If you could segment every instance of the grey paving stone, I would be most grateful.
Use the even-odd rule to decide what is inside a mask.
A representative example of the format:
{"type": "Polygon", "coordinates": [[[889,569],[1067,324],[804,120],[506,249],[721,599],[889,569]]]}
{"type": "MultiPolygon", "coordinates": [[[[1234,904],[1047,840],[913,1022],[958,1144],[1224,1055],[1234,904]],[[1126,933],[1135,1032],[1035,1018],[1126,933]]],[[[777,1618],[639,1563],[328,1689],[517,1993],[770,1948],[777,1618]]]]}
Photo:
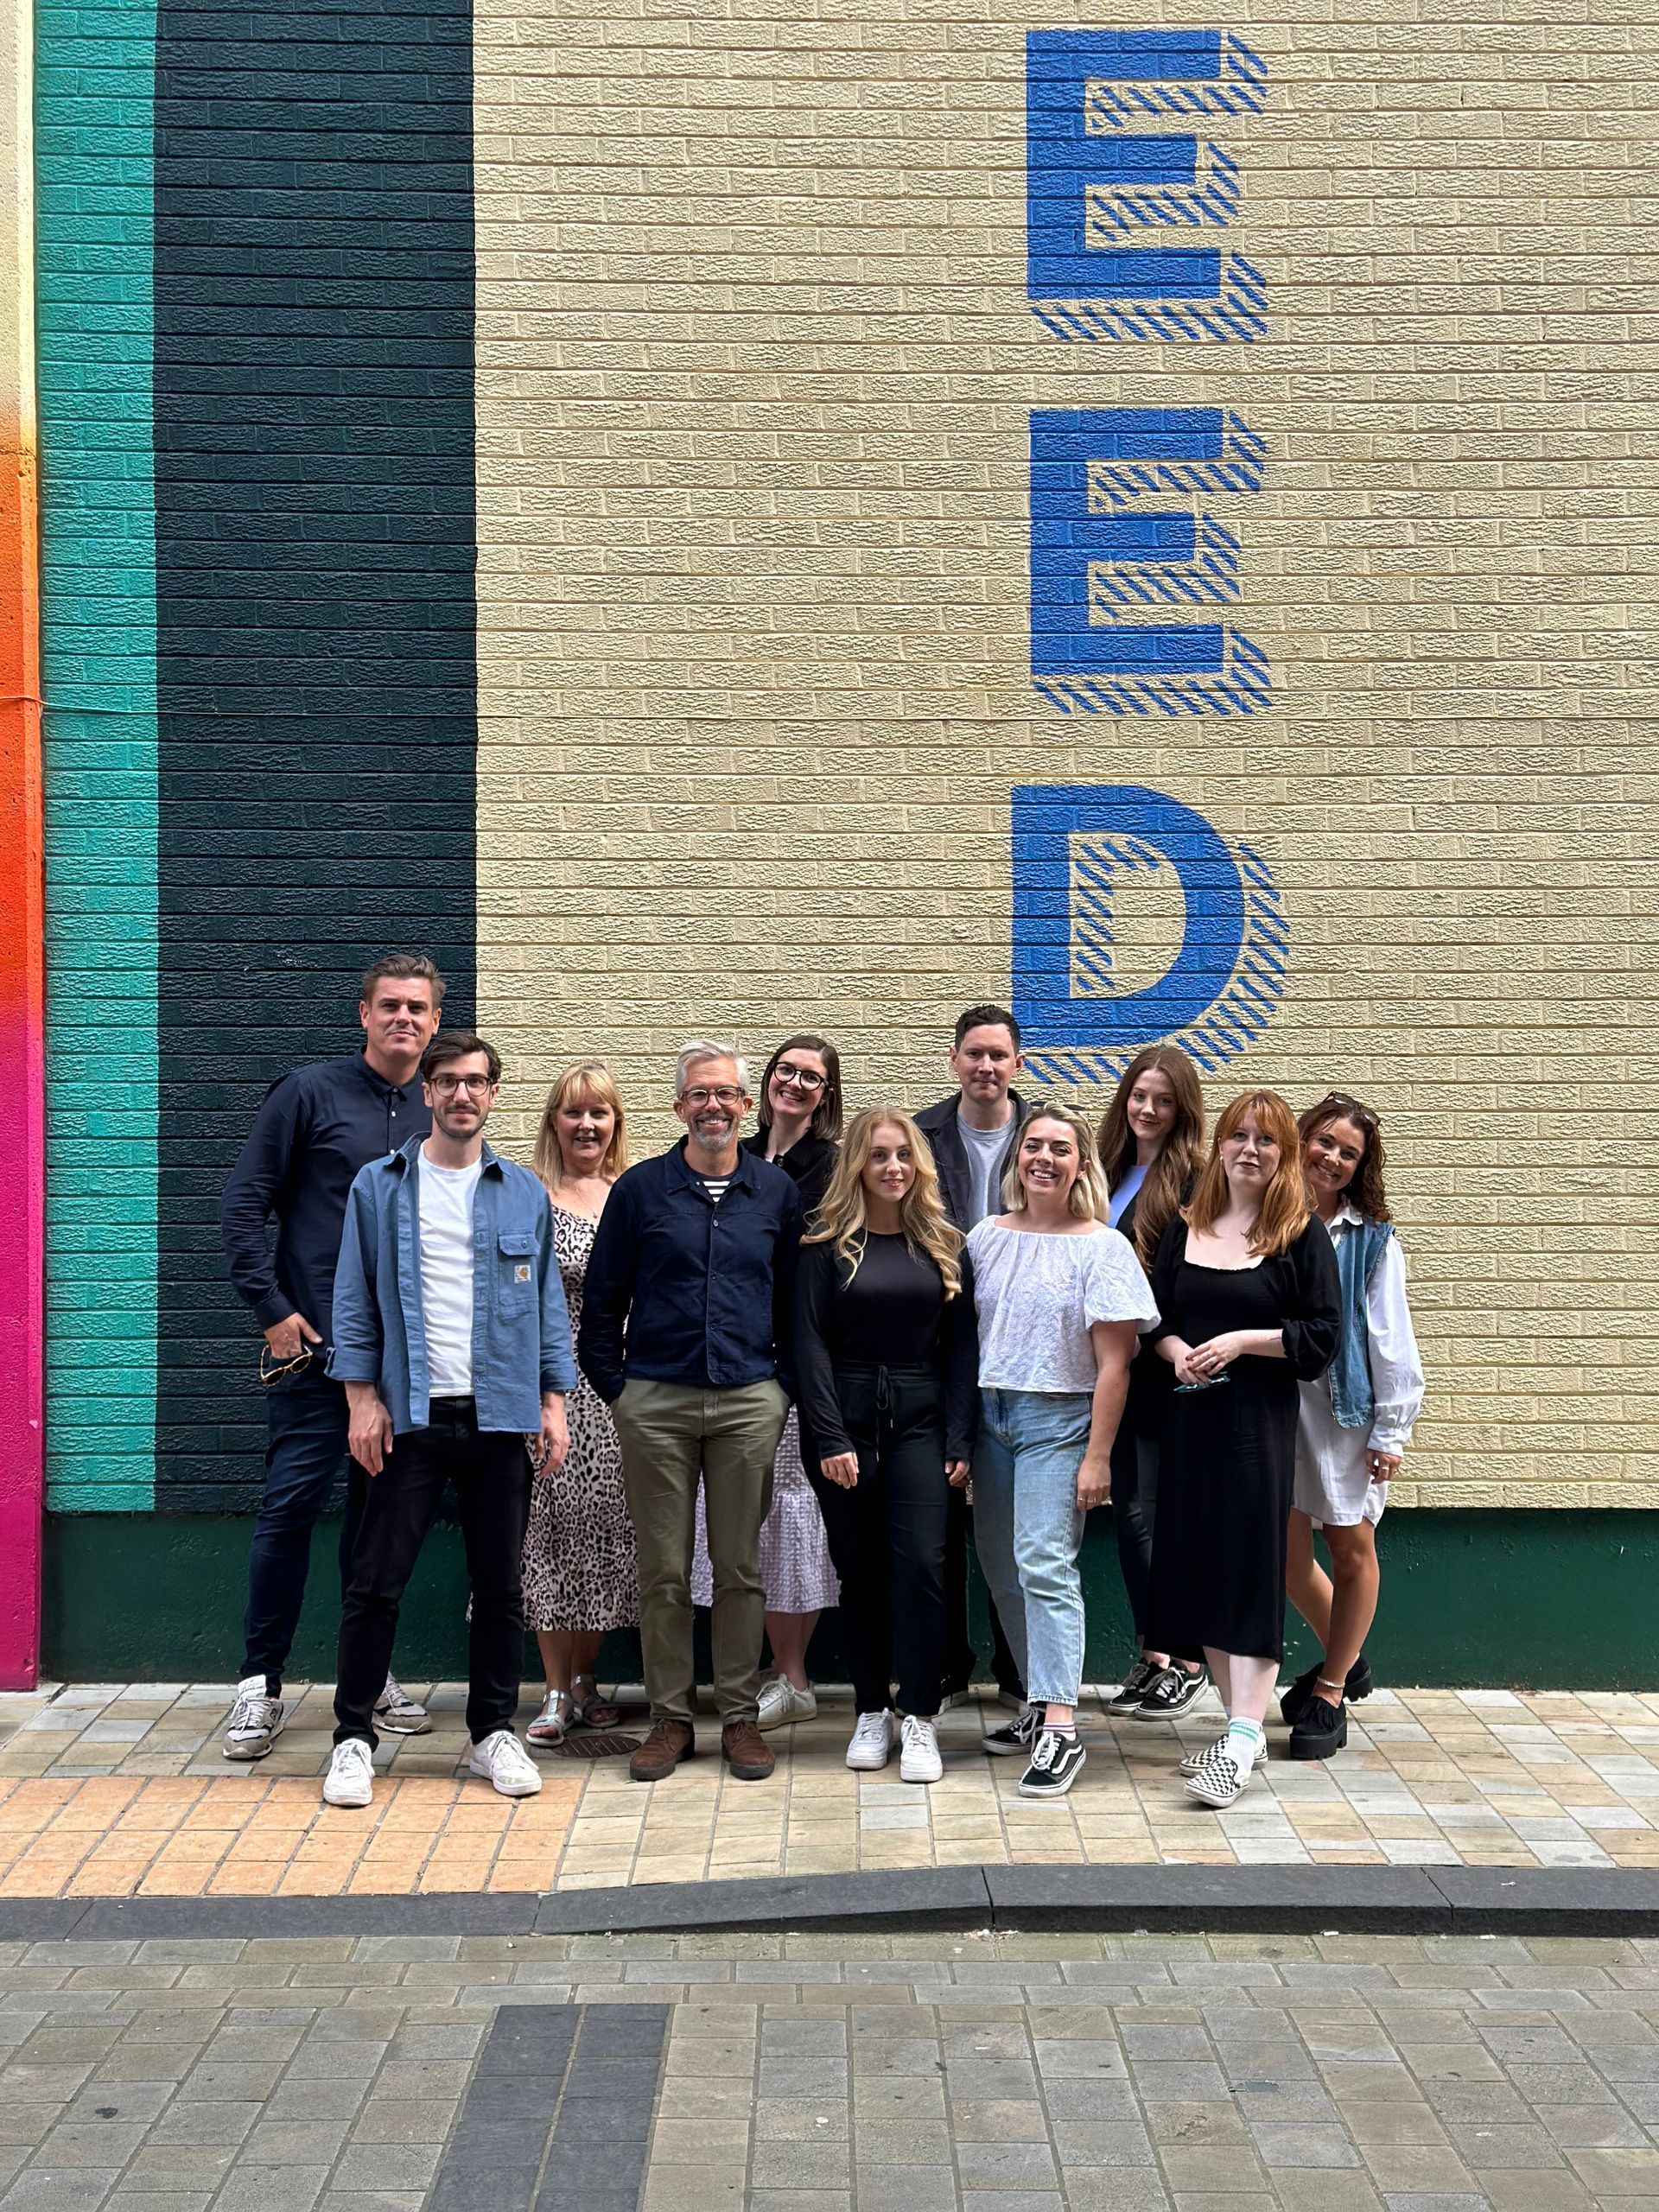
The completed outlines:
{"type": "Polygon", "coordinates": [[[120,2167],[131,2157],[144,2136],[144,2125],[107,2121],[84,2125],[61,2124],[54,2128],[39,2148],[40,2163],[51,2167],[120,2167]]]}
{"type": "Polygon", "coordinates": [[[216,2189],[232,2170],[238,2152],[235,2145],[158,2145],[152,2140],[137,2152],[123,2176],[124,2187],[130,2189],[174,2189],[187,2191],[216,2189]]]}
{"type": "Polygon", "coordinates": [[[1057,2190],[1058,2179],[1054,2155],[1047,2144],[981,2142],[959,2145],[957,2154],[957,2166],[963,2190],[1057,2190]]]}
{"type": "Polygon", "coordinates": [[[1152,2167],[1156,2162],[1151,2138],[1139,2123],[1103,2123],[1092,2121],[1056,2120],[1052,2128],[1055,2153],[1062,2166],[1152,2167]]]}
{"type": "Polygon", "coordinates": [[[431,2183],[438,2167],[442,2146],[436,2145],[348,2145],[334,2168],[330,2184],[332,2191],[381,2191],[414,2195],[416,2200],[431,2183]]]}
{"type": "Polygon", "coordinates": [[[821,2138],[756,2140],[751,2153],[750,2183],[752,2189],[782,2190],[848,2190],[851,2182],[851,2146],[845,2137],[830,2137],[826,2130],[821,2138]]]}
{"type": "Polygon", "coordinates": [[[26,2169],[0,2198],[3,2212],[93,2212],[106,2201],[118,2177],[119,2169],[60,2168],[35,2164],[26,2169]]]}
{"type": "Polygon", "coordinates": [[[1360,2155],[1340,2126],[1289,2126],[1278,2123],[1255,2123],[1251,2128],[1259,2157],[1270,2171],[1282,2167],[1357,2168],[1363,2164],[1360,2155]]]}
{"type": "Polygon", "coordinates": [[[855,2175],[855,2194],[859,2212],[958,2212],[956,2177],[950,2165],[893,2167],[860,2164],[855,2175]]]}

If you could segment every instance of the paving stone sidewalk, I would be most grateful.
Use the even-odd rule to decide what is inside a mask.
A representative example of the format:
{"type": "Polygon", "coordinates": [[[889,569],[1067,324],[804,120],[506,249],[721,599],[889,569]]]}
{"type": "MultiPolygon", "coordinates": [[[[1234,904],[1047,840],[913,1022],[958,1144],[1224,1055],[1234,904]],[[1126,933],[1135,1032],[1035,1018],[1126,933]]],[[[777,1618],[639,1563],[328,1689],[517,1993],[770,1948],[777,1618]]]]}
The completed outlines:
{"type": "Polygon", "coordinates": [[[328,1812],[318,1802],[333,1721],[327,1687],[296,1687],[289,1728],[267,1762],[238,1767],[224,1760],[219,1735],[231,1694],[226,1685],[103,1684],[0,1698],[0,1897],[391,1893],[567,1889],[626,1884],[977,1864],[1313,1864],[1555,1866],[1659,1866],[1659,1696],[1401,1690],[1380,1693],[1355,1710],[1349,1748],[1328,1764],[1291,1763],[1275,1720],[1270,1764],[1233,1811],[1216,1815],[1185,1798],[1173,1769],[1183,1751],[1211,1737],[1219,1716],[1209,1694],[1178,1726],[1109,1719],[1097,1694],[1081,1710],[1090,1764],[1061,1804],[1033,1804],[1017,1796],[1019,1761],[988,1759],[977,1746],[982,1726],[1007,1717],[995,1703],[970,1702],[942,1719],[946,1777],[931,1790],[844,1768],[848,1700],[825,1699],[817,1720],[772,1736],[779,1770],[765,1785],[735,1784],[721,1770],[713,1718],[701,1730],[705,1754],[653,1789],[629,1783],[624,1761],[547,1758],[541,1796],[513,1805],[461,1774],[466,1750],[459,1685],[416,1685],[435,1713],[431,1735],[382,1745],[375,1805],[369,1814],[328,1812]]]}
{"type": "Polygon", "coordinates": [[[1650,2212],[1659,2202],[1659,1942],[1380,1937],[578,1937],[239,1940],[0,1946],[0,2212],[1650,2212]]]}

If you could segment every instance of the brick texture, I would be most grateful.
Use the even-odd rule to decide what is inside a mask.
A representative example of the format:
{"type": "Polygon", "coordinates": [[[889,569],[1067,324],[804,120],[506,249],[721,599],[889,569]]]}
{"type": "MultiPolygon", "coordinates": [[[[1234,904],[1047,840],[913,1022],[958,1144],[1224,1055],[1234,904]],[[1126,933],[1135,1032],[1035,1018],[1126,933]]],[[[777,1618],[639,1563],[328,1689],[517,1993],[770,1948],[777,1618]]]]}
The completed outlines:
{"type": "Polygon", "coordinates": [[[1015,962],[1010,792],[1023,785],[1135,785],[1165,794],[1263,856],[1291,932],[1284,995],[1252,1043],[1210,1077],[1211,1103],[1264,1080],[1301,1104],[1338,1082],[1382,1112],[1432,1391],[1399,1502],[1522,1506],[1659,1503],[1643,1356],[1655,1325],[1645,1103],[1651,1087],[1653,505],[1649,204],[1636,163],[1655,73],[1652,0],[1610,13],[1538,5],[1243,6],[1224,22],[1266,61],[1265,104],[1199,126],[1238,162],[1243,200],[1225,238],[1266,277],[1266,334],[1253,343],[1061,342],[1026,302],[1025,33],[1052,17],[870,0],[803,10],[568,7],[534,16],[486,0],[475,18],[480,666],[479,922],[481,1015],[506,1046],[517,1130],[527,1135],[543,1084],[577,1052],[611,1056],[651,1143],[663,1140],[671,1052],[688,1029],[734,1032],[756,1055],[801,1023],[837,1038],[855,1099],[938,1096],[949,1021],[969,997],[1008,990],[1015,962]],[[1245,715],[1058,713],[1033,690],[1027,655],[1027,436],[1033,409],[1236,409],[1267,443],[1262,489],[1209,504],[1240,542],[1238,621],[1271,662],[1272,705],[1245,715]]]}

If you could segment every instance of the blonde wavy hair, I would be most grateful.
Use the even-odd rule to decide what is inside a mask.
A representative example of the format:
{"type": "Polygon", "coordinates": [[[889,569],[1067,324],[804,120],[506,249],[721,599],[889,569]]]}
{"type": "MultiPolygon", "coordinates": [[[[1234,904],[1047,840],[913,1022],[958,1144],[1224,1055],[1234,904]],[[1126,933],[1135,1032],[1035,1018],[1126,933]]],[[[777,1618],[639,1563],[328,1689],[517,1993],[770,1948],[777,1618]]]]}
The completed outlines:
{"type": "Polygon", "coordinates": [[[1189,1204],[1182,1211],[1182,1218],[1201,1234],[1210,1230],[1225,1209],[1230,1195],[1220,1148],[1248,1116],[1279,1147],[1279,1162],[1264,1190],[1255,1223],[1246,1238],[1247,1249],[1265,1256],[1279,1256],[1295,1243],[1307,1227],[1312,1211],[1303,1173],[1301,1147],[1295,1118],[1281,1096],[1266,1089],[1243,1093],[1226,1106],[1216,1122],[1211,1153],[1189,1204]]]}
{"type": "Polygon", "coordinates": [[[925,1138],[909,1113],[897,1107],[878,1106],[861,1109],[848,1124],[829,1186],[803,1240],[809,1243],[829,1243],[848,1264],[849,1281],[861,1262],[868,1230],[862,1172],[869,1159],[875,1131],[883,1125],[896,1128],[908,1142],[916,1173],[900,1207],[900,1228],[913,1256],[931,1262],[939,1270],[947,1301],[961,1293],[960,1257],[963,1240],[944,1213],[936,1166],[925,1138]]]}
{"type": "Polygon", "coordinates": [[[1076,1219],[1107,1221],[1109,1211],[1108,1195],[1099,1164],[1093,1132],[1084,1117],[1067,1104],[1041,1098],[1034,1103],[1018,1130],[1012,1157],[1002,1180],[1001,1198],[1005,1211],[1014,1213],[1028,1211],[1028,1195],[1018,1173],[1022,1144],[1038,1122],[1058,1122],[1071,1134],[1077,1148],[1080,1170],[1068,1193],[1068,1211],[1076,1219]]]}
{"type": "Polygon", "coordinates": [[[609,1106],[614,1116],[614,1129],[601,1165],[601,1174],[613,1182],[628,1166],[626,1112],[614,1077],[603,1061],[586,1060],[567,1068],[556,1080],[550,1091],[535,1140],[532,1164],[534,1171],[550,1193],[556,1193],[563,1179],[564,1169],[556,1121],[560,1109],[579,1094],[588,1102],[609,1106]]]}

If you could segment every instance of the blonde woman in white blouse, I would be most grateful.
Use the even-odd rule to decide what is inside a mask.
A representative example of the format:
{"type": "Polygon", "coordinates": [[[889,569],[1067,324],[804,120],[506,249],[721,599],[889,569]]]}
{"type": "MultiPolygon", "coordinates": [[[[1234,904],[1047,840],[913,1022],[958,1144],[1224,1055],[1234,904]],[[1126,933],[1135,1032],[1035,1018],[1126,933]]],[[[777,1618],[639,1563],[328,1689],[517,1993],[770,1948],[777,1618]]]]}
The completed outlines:
{"type": "Polygon", "coordinates": [[[1020,1794],[1046,1799],[1070,1789],[1085,1759],[1074,1719],[1084,1662],[1085,1618],[1077,1563],[1087,1510],[1110,1498],[1110,1460],[1140,1326],[1157,1319],[1151,1292],[1132,1247],[1105,1219],[1107,1200],[1088,1123],[1069,1108],[1039,1103],[1026,1120],[1001,1191],[1005,1211],[980,1222],[969,1235],[978,1320],[981,1420],[973,1472],[976,1548],[1029,1698],[1024,1713],[984,1738],[987,1751],[1027,1757],[1020,1794]]]}
{"type": "Polygon", "coordinates": [[[1281,1698],[1281,1712],[1292,1728],[1290,1757],[1312,1760],[1332,1755],[1347,1739],[1347,1702],[1370,1695],[1373,1679],[1362,1649],[1376,1611],[1380,1582],[1375,1531],[1424,1398],[1424,1376],[1407,1300],[1405,1261],[1392,1224],[1383,1184],[1384,1153],[1378,1116],[1351,1096],[1334,1091],[1301,1116],[1298,1124],[1309,1198],[1335,1245],[1341,1289],[1342,1328],[1336,1357],[1324,1376],[1301,1384],[1287,1567],[1287,1592],[1320,1640],[1324,1656],[1281,1698]],[[1314,1555],[1314,1528],[1321,1529],[1333,1571],[1327,1578],[1314,1555]]]}

